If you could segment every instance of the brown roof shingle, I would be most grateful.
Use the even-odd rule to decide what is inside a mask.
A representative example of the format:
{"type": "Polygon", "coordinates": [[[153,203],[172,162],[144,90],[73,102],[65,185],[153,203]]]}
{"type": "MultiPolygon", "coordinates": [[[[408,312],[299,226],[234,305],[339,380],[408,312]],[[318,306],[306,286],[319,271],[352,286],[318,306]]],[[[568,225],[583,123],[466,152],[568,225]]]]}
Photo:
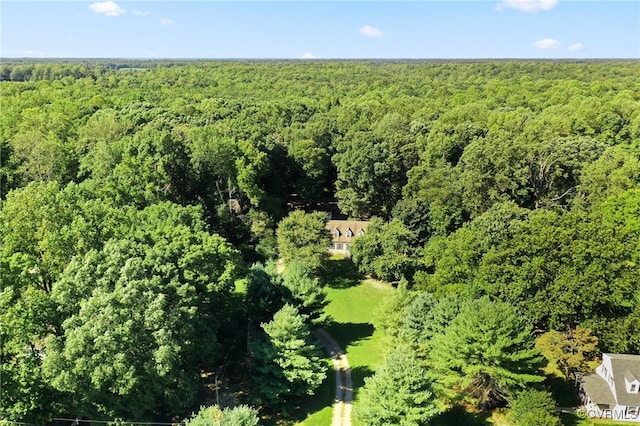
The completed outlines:
{"type": "Polygon", "coordinates": [[[326,225],[326,227],[331,233],[333,242],[348,243],[353,241],[353,238],[358,236],[361,232],[365,232],[370,222],[366,221],[338,220],[329,220],[326,225]],[[335,230],[338,230],[339,234],[338,236],[334,235],[335,230]],[[348,231],[351,231],[352,236],[348,238],[348,231]]]}

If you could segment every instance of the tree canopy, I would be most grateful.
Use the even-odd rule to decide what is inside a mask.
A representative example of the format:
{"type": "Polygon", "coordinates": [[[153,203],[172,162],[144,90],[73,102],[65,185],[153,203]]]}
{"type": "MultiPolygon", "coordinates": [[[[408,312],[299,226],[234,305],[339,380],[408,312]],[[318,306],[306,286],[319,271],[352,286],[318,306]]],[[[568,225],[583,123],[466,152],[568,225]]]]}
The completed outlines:
{"type": "MultiPolygon", "coordinates": [[[[637,87],[640,64],[636,61],[338,61],[6,60],[0,65],[0,325],[2,376],[0,418],[31,423],[47,423],[57,413],[94,415],[97,420],[166,421],[185,417],[204,404],[209,374],[221,371],[244,371],[251,362],[247,345],[264,331],[257,326],[269,322],[289,302],[302,315],[290,321],[314,325],[321,322],[325,300],[321,274],[331,237],[325,228],[327,212],[371,222],[367,233],[354,241],[352,257],[361,272],[401,287],[375,317],[376,328],[393,340],[403,339],[427,369],[435,342],[449,334],[453,342],[467,331],[481,343],[483,335],[508,336],[521,354],[528,353],[530,330],[590,330],[598,351],[640,354],[640,96],[637,87]],[[511,331],[487,313],[488,330],[479,330],[464,305],[492,303],[507,318],[515,317],[511,331]],[[270,263],[281,258],[282,275],[270,263]]],[[[466,386],[467,395],[494,405],[518,390],[529,378],[512,376],[500,360],[485,358],[452,372],[442,365],[454,350],[442,344],[434,387],[466,386]]],[[[308,364],[283,366],[272,362],[284,384],[288,373],[308,364]]],[[[316,371],[296,390],[314,388],[316,371]]],[[[248,379],[237,386],[251,388],[248,379]]],[[[534,365],[525,355],[521,363],[534,365]]]]}

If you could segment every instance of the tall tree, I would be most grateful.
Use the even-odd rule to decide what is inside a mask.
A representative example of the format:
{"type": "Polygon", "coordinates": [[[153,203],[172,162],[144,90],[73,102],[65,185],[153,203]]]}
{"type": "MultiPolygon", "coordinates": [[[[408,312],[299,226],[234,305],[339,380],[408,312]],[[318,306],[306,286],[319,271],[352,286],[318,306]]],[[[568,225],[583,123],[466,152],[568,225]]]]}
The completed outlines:
{"type": "Polygon", "coordinates": [[[277,242],[280,255],[285,264],[296,261],[313,271],[318,271],[328,259],[328,249],[331,239],[329,231],[325,228],[326,220],[326,216],[323,212],[307,213],[298,210],[291,213],[278,224],[277,233],[277,242]]]}
{"type": "Polygon", "coordinates": [[[372,426],[386,425],[420,426],[430,424],[431,419],[443,411],[443,407],[437,396],[427,375],[427,371],[413,355],[411,350],[400,346],[388,353],[383,364],[372,377],[366,378],[364,387],[359,391],[358,399],[359,403],[354,410],[354,417],[360,423],[372,426]]]}
{"type": "Polygon", "coordinates": [[[251,349],[253,357],[253,376],[258,398],[273,410],[289,411],[298,403],[303,395],[312,395],[326,376],[326,365],[320,361],[320,352],[318,346],[312,342],[310,332],[303,318],[294,306],[288,304],[275,314],[272,321],[262,325],[265,335],[264,339],[254,343],[251,349]]]}
{"type": "Polygon", "coordinates": [[[261,264],[255,264],[250,267],[246,277],[247,286],[245,294],[245,305],[248,319],[257,324],[268,321],[273,318],[274,314],[284,306],[285,293],[278,276],[270,273],[269,269],[261,264]]]}
{"type": "Polygon", "coordinates": [[[62,400],[60,393],[54,390],[43,376],[41,366],[44,355],[44,342],[46,337],[56,331],[54,325],[56,316],[55,307],[45,291],[28,281],[34,279],[33,274],[23,272],[26,267],[28,271],[29,259],[25,256],[15,255],[8,259],[0,259],[0,268],[2,272],[0,279],[0,340],[2,344],[0,348],[0,374],[2,382],[0,389],[0,418],[10,421],[20,422],[47,423],[60,408],[62,400]]]}
{"type": "Polygon", "coordinates": [[[490,301],[487,297],[465,302],[461,307],[460,311],[443,333],[433,337],[429,359],[429,366],[435,380],[447,389],[460,389],[463,395],[472,399],[481,408],[486,409],[505,403],[515,391],[523,389],[533,383],[541,382],[544,378],[538,373],[543,361],[535,347],[530,328],[522,317],[508,304],[490,301]]]}
{"type": "Polygon", "coordinates": [[[300,263],[294,261],[287,265],[282,275],[282,284],[290,293],[290,303],[298,306],[300,313],[312,324],[320,324],[325,320],[324,308],[328,303],[326,292],[322,286],[319,279],[314,277],[309,269],[300,263]]]}
{"type": "Polygon", "coordinates": [[[412,302],[401,311],[400,318],[399,335],[401,340],[413,347],[417,356],[424,358],[428,355],[431,339],[435,336],[444,332],[454,318],[458,315],[463,299],[461,296],[448,295],[436,300],[430,292],[423,292],[416,297],[412,302]]]}
{"type": "Polygon", "coordinates": [[[334,156],[333,160],[336,165],[338,175],[336,183],[336,195],[341,210],[348,215],[354,217],[367,217],[375,215],[389,217],[394,206],[401,196],[401,190],[406,181],[402,168],[402,161],[391,149],[388,142],[378,139],[372,132],[357,132],[344,138],[337,144],[337,152],[334,156]]]}
{"type": "Polygon", "coordinates": [[[562,332],[555,330],[550,330],[539,337],[536,344],[544,356],[551,361],[555,362],[562,372],[567,381],[578,372],[587,372],[591,370],[589,362],[594,360],[598,353],[598,340],[596,336],[593,336],[590,329],[586,329],[578,326],[574,329],[569,329],[562,332]]]}
{"type": "Polygon", "coordinates": [[[222,238],[199,229],[199,222],[189,224],[193,210],[165,203],[139,213],[142,224],[133,229],[128,240],[111,239],[102,250],[92,250],[71,262],[53,287],[51,296],[63,318],[60,335],[51,337],[45,342],[47,353],[43,368],[46,376],[55,388],[70,395],[74,403],[73,410],[82,415],[146,420],[167,412],[183,412],[195,401],[200,367],[214,363],[218,355],[216,333],[227,314],[227,299],[239,270],[239,254],[222,238]]]}
{"type": "Polygon", "coordinates": [[[417,237],[399,220],[393,218],[389,223],[384,223],[379,219],[373,219],[370,224],[366,233],[355,240],[352,246],[352,259],[362,273],[371,275],[377,278],[388,281],[398,281],[402,279],[411,279],[418,265],[416,261],[416,250],[415,241],[417,237]]]}

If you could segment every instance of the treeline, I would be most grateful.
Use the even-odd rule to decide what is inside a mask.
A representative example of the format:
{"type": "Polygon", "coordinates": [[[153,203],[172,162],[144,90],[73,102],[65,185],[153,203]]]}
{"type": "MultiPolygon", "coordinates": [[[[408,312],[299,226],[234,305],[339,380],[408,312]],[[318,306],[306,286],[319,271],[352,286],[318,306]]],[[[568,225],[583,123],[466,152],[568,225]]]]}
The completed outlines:
{"type": "MultiPolygon", "coordinates": [[[[303,359],[315,359],[316,351],[304,337],[321,313],[322,297],[312,279],[321,268],[311,253],[302,263],[296,285],[265,267],[249,265],[299,253],[318,225],[312,216],[284,219],[292,207],[312,211],[335,197],[342,212],[354,218],[377,218],[353,247],[353,257],[362,272],[390,281],[404,281],[415,292],[426,292],[437,299],[487,300],[508,305],[524,318],[525,326],[542,330],[588,327],[599,339],[600,350],[639,353],[640,317],[640,102],[638,61],[558,62],[554,61],[450,62],[318,61],[123,62],[98,60],[73,63],[3,63],[1,71],[0,158],[2,296],[0,302],[3,418],[43,421],[60,412],[128,419],[152,419],[179,413],[185,416],[197,403],[201,372],[219,366],[251,319],[258,336],[249,350],[278,360],[278,326],[298,336],[303,359]],[[253,281],[244,300],[233,291],[236,280],[253,281]],[[276,303],[268,307],[258,302],[271,297],[276,303]],[[295,320],[294,305],[303,320],[295,320]]],[[[322,374],[302,361],[300,375],[284,374],[285,366],[262,368],[282,383],[307,377],[290,396],[282,387],[282,402],[313,390],[322,374]]],[[[256,394],[267,394],[266,380],[250,385],[256,394]]]]}

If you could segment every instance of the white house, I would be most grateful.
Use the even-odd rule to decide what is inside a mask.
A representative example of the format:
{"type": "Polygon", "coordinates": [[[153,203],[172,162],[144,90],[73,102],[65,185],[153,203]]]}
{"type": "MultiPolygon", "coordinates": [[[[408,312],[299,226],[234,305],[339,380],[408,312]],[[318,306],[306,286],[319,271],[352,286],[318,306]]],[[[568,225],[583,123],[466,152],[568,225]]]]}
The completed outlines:
{"type": "Polygon", "coordinates": [[[350,255],[350,247],[353,241],[353,239],[364,234],[369,223],[368,221],[335,220],[329,220],[326,225],[326,229],[330,230],[332,237],[332,243],[328,250],[332,253],[341,253],[346,255],[350,255]]]}
{"type": "Polygon", "coordinates": [[[602,354],[602,364],[596,369],[594,374],[583,375],[580,379],[580,396],[589,417],[607,418],[640,423],[640,355],[618,354],[606,354],[602,354]]]}

